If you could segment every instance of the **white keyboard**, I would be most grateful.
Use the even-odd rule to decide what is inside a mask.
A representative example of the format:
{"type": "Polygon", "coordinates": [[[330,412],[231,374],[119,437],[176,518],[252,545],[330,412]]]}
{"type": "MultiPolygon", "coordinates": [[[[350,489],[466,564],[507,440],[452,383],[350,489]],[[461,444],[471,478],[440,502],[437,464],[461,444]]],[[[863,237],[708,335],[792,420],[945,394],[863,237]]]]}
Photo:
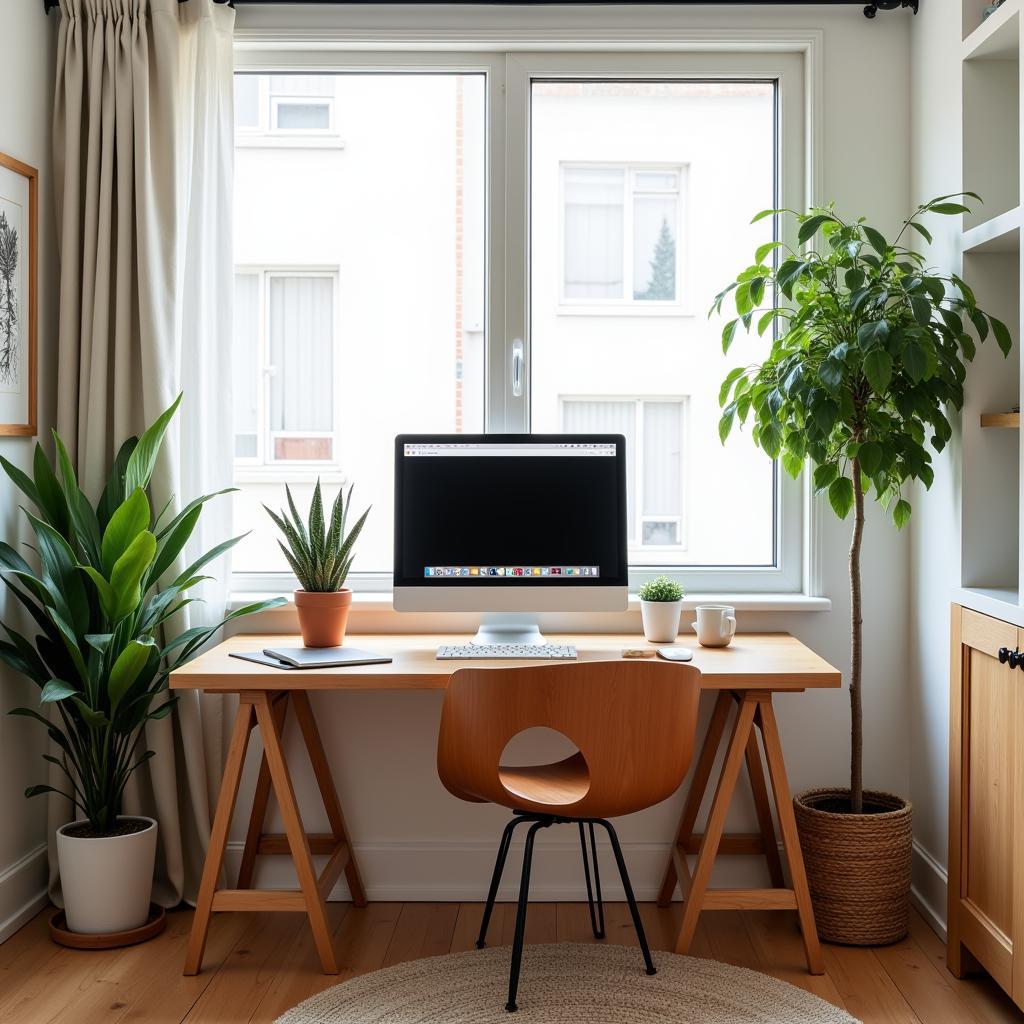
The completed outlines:
{"type": "Polygon", "coordinates": [[[463,645],[442,645],[437,650],[436,658],[440,660],[527,659],[550,660],[574,660],[578,657],[575,645],[567,644],[549,644],[537,645],[515,644],[490,644],[486,645],[467,644],[463,645]]]}

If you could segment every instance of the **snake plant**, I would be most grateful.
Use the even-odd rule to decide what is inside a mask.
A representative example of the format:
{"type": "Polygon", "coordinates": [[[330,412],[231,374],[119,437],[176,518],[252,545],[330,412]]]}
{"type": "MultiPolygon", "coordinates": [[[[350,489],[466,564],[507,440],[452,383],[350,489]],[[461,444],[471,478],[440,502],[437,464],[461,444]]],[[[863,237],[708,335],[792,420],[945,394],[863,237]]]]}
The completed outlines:
{"type": "Polygon", "coordinates": [[[346,528],[354,485],[350,486],[346,496],[340,489],[334,501],[329,519],[325,519],[320,480],[318,478],[313,494],[307,523],[300,516],[289,487],[285,485],[289,512],[282,510],[279,515],[265,505],[266,510],[281,531],[287,543],[279,540],[279,545],[304,590],[308,592],[335,592],[343,588],[354,557],[353,548],[370,512],[368,507],[347,533],[346,528]]]}
{"type": "Polygon", "coordinates": [[[185,594],[205,578],[199,571],[243,538],[228,539],[200,555],[166,586],[160,583],[189,541],[206,501],[226,491],[204,495],[189,502],[177,515],[166,519],[171,501],[154,517],[147,491],[164,433],[181,400],[181,396],[138,438],[129,438],[119,449],[101,497],[94,506],[81,490],[64,442],[54,431],[55,463],[36,445],[31,476],[0,456],[4,471],[39,513],[24,510],[36,538],[30,547],[37,569],[8,544],[0,541],[0,577],[36,627],[34,641],[19,632],[25,617],[12,615],[1,624],[0,660],[38,685],[40,708],[18,707],[10,714],[32,718],[44,726],[58,753],[43,756],[65,774],[68,789],[36,784],[25,791],[27,798],[47,792],[63,793],[85,815],[97,835],[108,834],[121,811],[124,787],[133,772],[154,755],[150,750],[140,751],[146,722],[168,716],[177,698],[166,695],[168,675],[202,647],[226,621],[284,603],[281,599],[258,602],[233,611],[217,624],[172,631],[172,616],[197,599],[185,594]]]}

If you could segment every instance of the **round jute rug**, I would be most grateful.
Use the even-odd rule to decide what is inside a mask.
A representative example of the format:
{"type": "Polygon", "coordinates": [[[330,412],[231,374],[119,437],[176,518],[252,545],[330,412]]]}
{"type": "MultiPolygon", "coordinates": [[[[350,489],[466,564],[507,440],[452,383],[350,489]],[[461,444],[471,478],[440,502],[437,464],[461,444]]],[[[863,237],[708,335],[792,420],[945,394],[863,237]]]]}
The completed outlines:
{"type": "Polygon", "coordinates": [[[859,1024],[846,1012],[802,990],[758,972],[713,961],[656,952],[657,975],[646,977],[638,949],[613,945],[530,945],[524,950],[517,1014],[504,1012],[510,952],[506,946],[413,961],[355,978],[310,998],[279,1018],[276,1024],[496,1024],[779,1024],[859,1024]]]}

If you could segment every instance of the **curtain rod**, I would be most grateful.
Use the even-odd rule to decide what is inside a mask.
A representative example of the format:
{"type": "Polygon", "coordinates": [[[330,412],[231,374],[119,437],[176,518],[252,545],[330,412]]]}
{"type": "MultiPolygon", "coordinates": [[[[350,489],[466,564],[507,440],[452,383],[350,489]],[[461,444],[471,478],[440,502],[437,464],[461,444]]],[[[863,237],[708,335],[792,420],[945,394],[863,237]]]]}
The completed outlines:
{"type": "MultiPolygon", "coordinates": [[[[647,4],[658,6],[691,6],[746,4],[752,6],[766,6],[859,5],[863,0],[752,0],[670,0],[646,0],[647,4]]],[[[513,0],[485,0],[481,6],[631,6],[612,0],[513,0]]],[[[232,7],[239,5],[270,5],[287,6],[336,5],[347,0],[214,0],[232,7]]],[[[916,16],[919,8],[919,0],[873,0],[863,7],[863,15],[872,20],[880,10],[886,11],[909,7],[916,16]]],[[[60,6],[58,0],[43,0],[44,14],[60,6]]],[[[377,0],[381,6],[387,6],[403,0],[377,0]]],[[[430,0],[413,0],[417,4],[429,4],[430,0]]]]}

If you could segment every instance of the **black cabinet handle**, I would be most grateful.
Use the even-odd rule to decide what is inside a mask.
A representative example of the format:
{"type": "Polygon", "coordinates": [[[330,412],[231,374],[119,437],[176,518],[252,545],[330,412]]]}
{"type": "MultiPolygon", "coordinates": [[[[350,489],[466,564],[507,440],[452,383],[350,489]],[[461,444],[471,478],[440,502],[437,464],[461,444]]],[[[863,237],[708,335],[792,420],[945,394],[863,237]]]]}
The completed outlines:
{"type": "Polygon", "coordinates": [[[1006,647],[1001,647],[997,653],[998,660],[1002,664],[1008,664],[1011,669],[1020,669],[1024,672],[1024,653],[1017,648],[1011,651],[1006,647]]]}

